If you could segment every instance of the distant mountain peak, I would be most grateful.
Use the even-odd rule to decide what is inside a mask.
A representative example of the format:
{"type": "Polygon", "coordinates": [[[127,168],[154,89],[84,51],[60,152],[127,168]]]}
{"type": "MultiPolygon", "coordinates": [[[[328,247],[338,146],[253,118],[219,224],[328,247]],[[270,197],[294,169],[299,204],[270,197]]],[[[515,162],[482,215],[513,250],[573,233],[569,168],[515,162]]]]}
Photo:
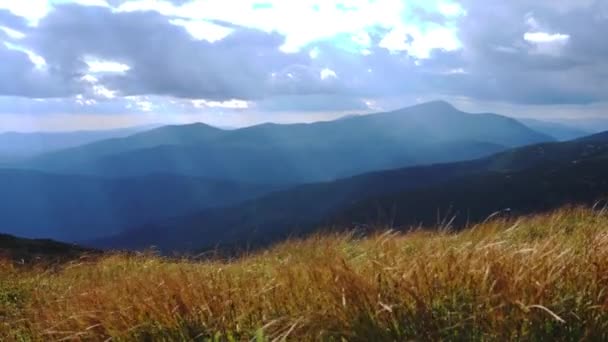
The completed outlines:
{"type": "Polygon", "coordinates": [[[413,108],[423,108],[428,109],[443,110],[447,110],[452,111],[457,109],[450,103],[446,101],[442,100],[434,100],[436,101],[432,101],[419,104],[412,107],[413,108]]]}
{"type": "Polygon", "coordinates": [[[440,114],[461,112],[448,102],[440,100],[417,104],[392,111],[392,113],[417,113],[440,114]]]}
{"type": "Polygon", "coordinates": [[[172,129],[202,129],[217,130],[221,130],[221,129],[202,122],[193,122],[195,123],[180,124],[176,124],[164,126],[158,128],[156,128],[160,130],[169,128],[172,129]]]}

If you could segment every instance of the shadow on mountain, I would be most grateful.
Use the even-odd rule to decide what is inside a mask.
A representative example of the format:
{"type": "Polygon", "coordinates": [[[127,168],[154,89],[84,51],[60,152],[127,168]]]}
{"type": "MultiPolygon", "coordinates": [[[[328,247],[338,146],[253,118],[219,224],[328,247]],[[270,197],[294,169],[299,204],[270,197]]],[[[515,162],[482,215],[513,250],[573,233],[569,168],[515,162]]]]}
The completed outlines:
{"type": "Polygon", "coordinates": [[[409,168],[363,175],[333,182],[305,185],[272,194],[232,207],[201,211],[195,215],[169,220],[136,228],[114,237],[93,242],[96,247],[139,249],[153,245],[164,251],[195,251],[225,246],[242,248],[265,245],[291,236],[313,232],[320,227],[338,227],[342,229],[372,225],[402,229],[408,229],[411,225],[433,226],[447,219],[456,228],[484,219],[495,212],[507,210],[513,213],[522,214],[547,210],[567,204],[592,204],[608,195],[608,132],[568,142],[539,144],[507,151],[493,156],[472,161],[409,168]]]}

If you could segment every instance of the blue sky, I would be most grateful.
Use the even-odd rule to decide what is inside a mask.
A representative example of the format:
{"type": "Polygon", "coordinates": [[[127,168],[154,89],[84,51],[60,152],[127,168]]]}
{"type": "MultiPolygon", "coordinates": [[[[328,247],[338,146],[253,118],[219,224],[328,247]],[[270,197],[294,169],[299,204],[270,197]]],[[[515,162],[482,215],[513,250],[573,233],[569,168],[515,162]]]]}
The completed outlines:
{"type": "Polygon", "coordinates": [[[602,0],[523,1],[425,0],[280,1],[276,0],[172,0],[25,0],[0,2],[0,130],[59,130],[105,128],[161,122],[172,123],[202,121],[221,126],[242,126],[266,121],[285,122],[324,120],[347,114],[387,110],[435,99],[445,99],[468,111],[496,111],[507,115],[547,118],[602,117],[608,107],[608,44],[598,33],[608,31],[608,5],[602,0]]]}

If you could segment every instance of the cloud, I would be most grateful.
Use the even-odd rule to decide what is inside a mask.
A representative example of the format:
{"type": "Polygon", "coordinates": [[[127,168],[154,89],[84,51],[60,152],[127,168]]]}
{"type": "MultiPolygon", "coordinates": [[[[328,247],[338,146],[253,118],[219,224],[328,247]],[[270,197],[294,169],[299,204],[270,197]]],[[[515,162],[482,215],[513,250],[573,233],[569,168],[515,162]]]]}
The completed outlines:
{"type": "MultiPolygon", "coordinates": [[[[368,72],[374,61],[389,55],[383,46],[370,46],[380,40],[373,36],[385,29],[377,27],[371,32],[360,31],[363,24],[376,24],[381,16],[377,8],[401,9],[398,3],[383,0],[375,9],[370,20],[364,14],[337,5],[330,7],[323,6],[328,22],[314,35],[302,40],[300,34],[305,31],[302,26],[293,27],[275,20],[265,27],[262,22],[247,22],[258,16],[232,17],[222,12],[227,7],[218,5],[208,20],[188,17],[185,9],[202,8],[202,3],[146,1],[109,2],[118,8],[113,9],[98,2],[86,4],[54,5],[48,14],[37,21],[17,48],[31,57],[44,62],[29,67],[33,69],[43,64],[50,83],[54,81],[63,92],[19,92],[20,96],[41,97],[63,96],[72,97],[91,97],[92,101],[102,97],[154,95],[221,102],[235,99],[245,101],[259,101],[277,97],[330,95],[357,96],[379,92],[370,85],[393,82],[380,81],[380,77],[404,72],[368,72]],[[323,58],[311,58],[307,48],[319,42],[324,38],[327,46],[323,58]],[[351,21],[344,24],[330,23],[331,13],[338,13],[351,21]],[[292,49],[284,49],[295,40],[301,42],[292,49]],[[338,71],[335,64],[350,60],[338,71]],[[366,58],[373,50],[379,55],[366,58]],[[360,30],[351,33],[343,33],[352,29],[360,30]],[[228,24],[222,19],[234,19],[228,24]],[[332,37],[339,32],[341,37],[332,37]],[[254,27],[244,27],[244,23],[254,27]],[[349,46],[361,46],[354,49],[349,46]]],[[[428,56],[434,48],[454,49],[443,46],[423,46],[423,31],[431,37],[440,28],[426,29],[417,32],[408,54],[428,56]]],[[[291,8],[274,4],[270,7],[282,13],[294,12],[291,8]]],[[[308,15],[314,15],[315,9],[309,4],[301,8],[308,15]]],[[[449,15],[453,17],[455,9],[448,7],[449,15]]],[[[394,67],[402,63],[389,63],[394,67]]]]}
{"type": "MultiPolygon", "coordinates": [[[[98,76],[99,82],[125,96],[132,96],[149,94],[188,98],[201,98],[217,101],[236,99],[250,100],[291,91],[303,80],[298,78],[284,80],[283,88],[278,87],[270,74],[285,72],[288,68],[297,69],[299,65],[305,65],[310,58],[304,53],[287,54],[279,50],[285,39],[281,35],[247,28],[237,28],[226,37],[216,42],[194,39],[185,28],[171,23],[169,18],[155,12],[114,12],[107,8],[67,5],[59,6],[39,23],[37,29],[27,37],[28,43],[43,55],[50,67],[67,76],[81,77],[88,73],[92,66],[119,69],[123,72],[98,76]]],[[[304,91],[315,92],[315,87],[300,88],[304,91]]]]}
{"type": "Polygon", "coordinates": [[[85,62],[88,66],[88,73],[124,73],[131,69],[129,66],[125,64],[113,61],[105,60],[101,60],[94,58],[85,58],[85,62]]]}
{"type": "Polygon", "coordinates": [[[189,1],[133,0],[35,1],[28,6],[6,1],[0,4],[0,94],[0,112],[30,111],[44,113],[133,113],[268,112],[272,118],[280,111],[356,111],[369,111],[403,102],[394,99],[441,98],[464,98],[470,101],[534,105],[552,104],[577,105],[608,101],[608,43],[599,32],[608,32],[608,3],[600,0],[476,1],[424,0],[333,1],[302,0],[296,4],[272,0],[264,2],[249,0],[239,2],[237,10],[222,0],[189,1]]]}
{"type": "Polygon", "coordinates": [[[554,1],[544,0],[532,2],[520,0],[506,2],[495,0],[480,2],[467,0],[462,4],[467,13],[459,27],[459,34],[467,55],[467,75],[459,78],[463,85],[462,90],[453,89],[452,93],[458,92],[475,99],[530,104],[581,104],[608,100],[608,92],[605,87],[608,79],[603,71],[606,67],[604,60],[608,57],[607,44],[594,32],[602,32],[608,29],[608,22],[596,16],[606,10],[606,3],[602,1],[554,1]]]}
{"type": "Polygon", "coordinates": [[[53,75],[51,71],[38,68],[32,60],[32,57],[26,52],[0,45],[0,79],[0,94],[12,96],[21,96],[33,98],[54,97],[59,97],[66,96],[72,93],[71,84],[62,80],[58,75],[53,75]]]}
{"type": "Polygon", "coordinates": [[[526,32],[524,35],[524,39],[530,42],[538,44],[551,43],[565,43],[569,40],[570,36],[566,34],[559,34],[561,33],[552,34],[544,32],[526,32]]]}
{"type": "Polygon", "coordinates": [[[359,99],[355,97],[342,95],[334,95],[320,94],[318,95],[293,95],[279,96],[271,99],[259,101],[254,109],[263,112],[315,112],[319,111],[342,112],[352,112],[350,111],[366,112],[371,109],[364,99],[359,99]]]}
{"type": "Polygon", "coordinates": [[[26,21],[21,17],[14,14],[8,10],[0,8],[0,26],[19,31],[24,29],[27,25],[26,21]]]}

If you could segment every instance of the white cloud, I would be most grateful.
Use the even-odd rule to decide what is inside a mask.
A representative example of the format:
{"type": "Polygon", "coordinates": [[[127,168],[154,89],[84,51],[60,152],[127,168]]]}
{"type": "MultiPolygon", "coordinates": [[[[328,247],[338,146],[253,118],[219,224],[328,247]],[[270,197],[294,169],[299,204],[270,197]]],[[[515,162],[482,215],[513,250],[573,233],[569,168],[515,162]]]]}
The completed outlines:
{"type": "Polygon", "coordinates": [[[91,106],[97,104],[97,103],[94,99],[90,99],[86,98],[81,94],[79,94],[75,96],[75,99],[76,103],[82,106],[91,106]]]}
{"type": "Polygon", "coordinates": [[[544,32],[525,32],[523,39],[532,44],[533,44],[533,49],[532,47],[531,53],[539,54],[552,55],[559,55],[564,47],[570,40],[570,36],[566,34],[556,33],[557,34],[552,34],[544,32]]]}
{"type": "MultiPolygon", "coordinates": [[[[111,7],[109,3],[105,0],[72,0],[71,2],[86,6],[96,6],[107,7],[111,7]]],[[[66,1],[60,1],[54,0],[56,1],[51,1],[51,3],[57,2],[61,3],[66,1]]]]}
{"type": "Polygon", "coordinates": [[[0,30],[6,33],[10,38],[19,40],[25,38],[26,36],[25,34],[21,32],[7,27],[1,26],[0,25],[0,30]]]}
{"type": "Polygon", "coordinates": [[[335,71],[328,68],[325,68],[321,70],[320,75],[321,79],[324,80],[331,78],[338,78],[338,77],[335,71]]]}
{"type": "Polygon", "coordinates": [[[98,78],[95,77],[95,76],[88,74],[81,77],[82,82],[83,81],[92,84],[94,84],[98,82],[98,78]]]}
{"type": "Polygon", "coordinates": [[[99,99],[113,99],[117,97],[117,92],[109,89],[105,86],[99,83],[99,79],[91,74],[86,74],[79,79],[86,83],[90,90],[92,97],[99,99]]]}
{"type": "MultiPolygon", "coordinates": [[[[154,0],[135,0],[133,1],[126,1],[119,6],[116,10],[125,12],[138,11],[156,11],[162,14],[167,15],[173,15],[177,16],[178,8],[169,2],[168,1],[154,0]]],[[[186,17],[191,18],[193,14],[189,14],[191,15],[181,17],[186,17]]]]}
{"type": "Polygon", "coordinates": [[[6,9],[18,16],[26,18],[30,23],[35,25],[40,19],[46,16],[51,9],[51,3],[45,0],[2,0],[0,3],[0,9],[6,9]]]}
{"type": "Polygon", "coordinates": [[[319,56],[320,52],[319,48],[315,47],[309,51],[309,56],[311,59],[315,59],[319,56]]]}
{"type": "Polygon", "coordinates": [[[175,25],[183,27],[196,39],[201,40],[206,40],[210,42],[214,42],[222,39],[229,35],[233,30],[228,28],[213,24],[205,20],[178,19],[174,19],[169,22],[175,25]]]}
{"type": "Polygon", "coordinates": [[[451,69],[445,72],[445,74],[450,75],[464,75],[469,73],[463,68],[454,68],[456,69],[451,69]]]}
{"type": "Polygon", "coordinates": [[[93,93],[98,97],[108,99],[112,99],[116,97],[116,91],[111,90],[102,85],[94,85],[93,88],[93,93]]]}
{"type": "Polygon", "coordinates": [[[151,112],[155,109],[155,105],[149,100],[147,96],[129,96],[125,98],[130,101],[132,102],[125,107],[129,108],[135,108],[143,112],[151,112]]]}
{"type": "Polygon", "coordinates": [[[14,50],[20,51],[26,53],[31,62],[33,63],[36,69],[41,70],[45,69],[47,66],[46,60],[41,56],[37,54],[33,51],[29,49],[23,47],[9,42],[4,42],[4,45],[8,48],[14,50]]]}
{"type": "Polygon", "coordinates": [[[459,3],[453,3],[443,2],[438,5],[438,8],[439,12],[445,16],[450,17],[456,17],[461,16],[466,14],[466,12],[459,3]]]}
{"type": "MultiPolygon", "coordinates": [[[[116,11],[136,11],[153,10],[165,15],[174,17],[173,23],[183,26],[195,37],[212,41],[221,39],[229,33],[226,28],[220,28],[208,21],[218,20],[236,25],[259,29],[268,32],[275,31],[285,36],[285,44],[281,47],[282,51],[290,53],[299,51],[303,47],[318,40],[331,39],[345,33],[350,41],[349,44],[356,46],[356,50],[362,53],[369,52],[371,41],[369,31],[376,27],[382,27],[391,30],[397,29],[397,33],[416,16],[417,11],[422,10],[443,15],[450,20],[465,14],[464,9],[453,0],[441,0],[432,2],[422,1],[380,0],[373,1],[363,0],[352,0],[347,2],[336,0],[311,0],[291,1],[269,0],[265,2],[269,5],[259,9],[259,0],[242,0],[236,5],[232,2],[221,0],[196,0],[177,5],[161,0],[132,0],[124,3],[118,7],[116,11]]],[[[416,34],[424,39],[441,39],[439,43],[422,42],[416,43],[414,55],[428,55],[429,45],[439,45],[438,48],[452,49],[458,40],[453,26],[441,26],[428,29],[419,29],[424,23],[415,22],[411,25],[423,33],[416,34]]],[[[391,46],[400,46],[394,41],[391,46]]]]}
{"type": "Polygon", "coordinates": [[[570,39],[569,35],[560,33],[552,34],[544,32],[526,32],[524,35],[524,39],[532,43],[542,44],[543,43],[566,43],[570,39]]]}
{"type": "Polygon", "coordinates": [[[52,10],[53,6],[66,3],[75,3],[86,6],[96,6],[111,7],[106,0],[0,0],[0,9],[5,9],[20,17],[26,18],[31,25],[37,25],[38,21],[43,18],[52,10]]]}
{"type": "Polygon", "coordinates": [[[399,52],[406,51],[409,55],[418,59],[425,59],[429,58],[432,50],[437,49],[448,51],[453,51],[461,48],[461,44],[456,34],[455,30],[441,26],[430,26],[423,30],[420,27],[411,25],[413,26],[404,26],[396,27],[385,36],[379,44],[379,46],[387,49],[392,52],[399,52]]]}
{"type": "Polygon", "coordinates": [[[382,106],[379,105],[376,100],[370,99],[367,99],[363,100],[365,104],[370,110],[379,111],[383,110],[382,106]]]}
{"type": "Polygon", "coordinates": [[[238,109],[245,109],[249,108],[249,103],[246,101],[233,99],[228,101],[219,101],[197,100],[192,100],[192,105],[197,108],[215,108],[238,109]]]}
{"type": "Polygon", "coordinates": [[[105,60],[97,59],[93,57],[85,57],[85,63],[88,65],[90,73],[124,73],[131,69],[128,65],[114,61],[105,60]]]}

